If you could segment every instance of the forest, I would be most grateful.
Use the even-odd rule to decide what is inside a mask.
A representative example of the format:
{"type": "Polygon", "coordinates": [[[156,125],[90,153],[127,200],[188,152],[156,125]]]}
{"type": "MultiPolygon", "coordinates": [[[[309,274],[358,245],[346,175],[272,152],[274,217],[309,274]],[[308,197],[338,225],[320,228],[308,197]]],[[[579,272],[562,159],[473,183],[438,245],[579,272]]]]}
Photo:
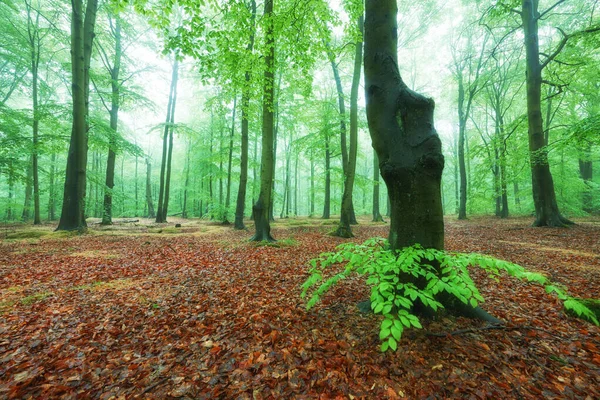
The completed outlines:
{"type": "Polygon", "coordinates": [[[533,398],[600,398],[600,173],[600,86],[600,0],[71,0],[2,0],[0,8],[0,398],[533,398]]]}

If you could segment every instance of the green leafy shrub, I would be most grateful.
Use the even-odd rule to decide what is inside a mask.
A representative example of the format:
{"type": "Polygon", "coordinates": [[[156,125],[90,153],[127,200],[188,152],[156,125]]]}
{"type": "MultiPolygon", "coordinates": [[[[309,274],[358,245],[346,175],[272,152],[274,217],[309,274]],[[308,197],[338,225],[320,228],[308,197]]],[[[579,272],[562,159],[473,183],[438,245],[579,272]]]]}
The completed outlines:
{"type": "Polygon", "coordinates": [[[302,286],[302,298],[306,297],[311,290],[310,297],[307,303],[307,309],[313,307],[331,286],[354,273],[367,276],[367,283],[371,288],[370,302],[373,312],[384,316],[380,328],[381,351],[396,350],[404,329],[412,327],[422,328],[419,317],[413,313],[413,306],[418,299],[424,305],[436,311],[445,306],[438,300],[441,293],[448,293],[463,303],[475,307],[484,300],[468,273],[468,266],[477,266],[485,270],[495,279],[503,272],[513,277],[542,285],[548,293],[555,293],[564,303],[564,307],[576,315],[598,325],[598,320],[593,312],[580,301],[568,295],[565,289],[552,283],[542,274],[528,271],[519,265],[476,253],[469,254],[426,249],[417,244],[397,252],[389,250],[387,240],[380,238],[371,238],[362,244],[348,243],[338,246],[336,252],[321,254],[319,258],[311,260],[311,274],[302,286]],[[344,270],[324,280],[324,271],[332,265],[345,263],[344,270]],[[418,286],[411,282],[405,281],[418,281],[425,283],[418,286]],[[402,280],[401,276],[412,278],[402,280]]]}

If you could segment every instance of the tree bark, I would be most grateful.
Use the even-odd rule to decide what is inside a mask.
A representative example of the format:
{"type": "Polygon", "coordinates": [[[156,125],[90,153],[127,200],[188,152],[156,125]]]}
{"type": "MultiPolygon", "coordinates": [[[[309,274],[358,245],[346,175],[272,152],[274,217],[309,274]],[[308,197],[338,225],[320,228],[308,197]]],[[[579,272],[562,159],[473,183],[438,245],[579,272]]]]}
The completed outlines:
{"type": "Polygon", "coordinates": [[[325,135],[325,182],[324,205],[322,219],[330,219],[331,195],[331,169],[330,165],[331,161],[331,155],[329,139],[329,135],[327,132],[325,135]]]}
{"type": "MultiPolygon", "coordinates": [[[[350,145],[348,157],[348,163],[345,170],[345,176],[344,189],[342,199],[340,222],[338,229],[334,233],[335,236],[349,238],[354,236],[351,229],[352,218],[354,213],[352,199],[352,195],[354,184],[356,165],[358,142],[358,89],[360,80],[362,61],[362,38],[355,43],[355,51],[354,68],[351,91],[350,108],[350,145]]],[[[361,14],[358,20],[359,31],[362,33],[363,27],[363,18],[361,14]]]]}
{"type": "Polygon", "coordinates": [[[467,179],[465,159],[466,122],[467,115],[465,113],[464,107],[465,95],[463,79],[461,73],[458,80],[458,106],[459,126],[458,149],[458,155],[459,177],[460,184],[459,195],[459,206],[458,219],[463,220],[467,218],[466,210],[467,196],[467,179]]]}
{"type": "Polygon", "coordinates": [[[88,229],[85,219],[86,171],[87,163],[87,139],[88,127],[87,118],[89,110],[89,72],[98,0],[88,0],[84,17],[82,0],[72,0],[71,45],[73,114],[72,129],[67,162],[62,211],[57,230],[77,230],[82,233],[88,229]]]}
{"type": "Polygon", "coordinates": [[[52,152],[51,159],[50,169],[49,176],[49,188],[48,211],[48,219],[53,222],[56,218],[56,210],[55,187],[55,181],[56,159],[56,154],[52,152]]]}
{"type": "Polygon", "coordinates": [[[379,157],[381,174],[387,186],[391,204],[391,218],[389,241],[392,251],[418,243],[427,248],[444,249],[444,228],[440,186],[444,160],[441,150],[441,142],[433,125],[434,101],[410,90],[401,79],[397,64],[397,27],[396,23],[397,7],[395,0],[367,0],[366,4],[364,69],[368,124],[373,146],[379,157]]]}
{"type": "Polygon", "coordinates": [[[112,203],[114,183],[114,175],[116,159],[116,155],[118,124],[118,115],[120,104],[120,88],[119,77],[121,61],[121,28],[120,17],[116,17],[116,25],[113,34],[115,41],[115,51],[114,64],[108,71],[111,77],[111,96],[110,123],[111,135],[109,141],[109,149],[108,151],[104,193],[102,225],[112,225],[112,203]]]}
{"type": "Polygon", "coordinates": [[[165,127],[163,137],[163,148],[161,165],[158,202],[156,213],[156,223],[162,223],[166,222],[168,204],[170,181],[171,162],[173,143],[173,130],[172,126],[174,122],[174,115],[177,93],[178,72],[179,62],[176,55],[172,71],[172,75],[167,112],[167,116],[165,122],[165,127]]]}
{"type": "Polygon", "coordinates": [[[237,96],[234,96],[234,100],[232,116],[232,124],[228,152],[228,157],[227,182],[225,204],[224,223],[229,223],[229,217],[228,217],[231,195],[231,188],[232,168],[233,146],[233,140],[235,129],[235,121],[237,102],[237,96]]]}
{"type": "Polygon", "coordinates": [[[522,9],[521,14],[524,31],[526,58],[526,83],[527,101],[528,133],[533,195],[536,217],[533,226],[547,226],[562,227],[573,223],[561,215],[557,204],[552,175],[550,170],[543,126],[541,107],[542,66],[539,59],[540,55],[538,32],[538,0],[522,0],[522,9]]]}
{"type": "Polygon", "coordinates": [[[151,172],[152,166],[149,158],[146,158],[146,184],[145,189],[147,212],[147,218],[155,218],[155,213],[152,198],[151,172]]]}
{"type": "MultiPolygon", "coordinates": [[[[237,197],[235,217],[234,228],[240,230],[246,228],[243,221],[244,217],[248,175],[249,125],[248,115],[250,100],[252,74],[249,67],[245,72],[244,81],[244,85],[242,89],[241,126],[241,146],[240,169],[240,179],[237,197]]],[[[257,9],[255,0],[251,0],[250,4],[251,16],[251,28],[250,39],[246,51],[248,55],[252,54],[254,46],[255,34],[255,24],[257,9]]]]}
{"type": "Polygon", "coordinates": [[[30,161],[27,166],[26,178],[25,187],[25,194],[22,213],[21,220],[25,222],[29,221],[31,216],[31,200],[33,193],[32,175],[33,173],[33,153],[30,156],[30,161]]]}
{"type": "Polygon", "coordinates": [[[593,180],[593,166],[591,150],[591,143],[587,142],[581,152],[578,160],[579,164],[579,169],[580,175],[584,183],[584,190],[582,194],[582,210],[590,214],[594,212],[592,184],[593,180]]]}
{"type": "Polygon", "coordinates": [[[270,232],[270,222],[269,218],[272,204],[272,198],[274,167],[273,161],[274,153],[273,145],[274,127],[274,115],[273,111],[274,101],[275,43],[273,16],[273,0],[265,0],[264,10],[266,45],[263,97],[262,136],[261,177],[260,193],[257,201],[253,206],[253,210],[255,226],[255,233],[251,240],[256,241],[275,241],[270,232]]]}

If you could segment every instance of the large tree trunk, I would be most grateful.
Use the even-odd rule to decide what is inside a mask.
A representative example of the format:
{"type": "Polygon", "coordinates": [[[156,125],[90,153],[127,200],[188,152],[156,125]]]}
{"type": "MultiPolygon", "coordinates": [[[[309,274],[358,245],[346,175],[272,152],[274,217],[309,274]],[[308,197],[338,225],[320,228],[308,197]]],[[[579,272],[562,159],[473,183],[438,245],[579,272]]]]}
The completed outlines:
{"type": "Polygon", "coordinates": [[[545,141],[541,108],[541,99],[542,69],[539,58],[540,57],[538,31],[538,0],[523,0],[521,14],[524,30],[526,57],[526,80],[527,102],[528,130],[529,145],[533,195],[536,217],[534,226],[556,226],[560,227],[573,223],[561,215],[557,204],[553,181],[548,160],[548,154],[545,141]]]}
{"type": "Polygon", "coordinates": [[[112,203],[114,183],[114,173],[115,169],[118,125],[118,115],[120,104],[120,88],[119,77],[121,61],[121,28],[120,17],[117,17],[115,28],[113,32],[115,43],[115,50],[114,65],[109,70],[111,77],[111,98],[110,123],[111,135],[109,141],[109,148],[108,152],[105,182],[105,188],[102,220],[101,225],[112,225],[112,203]]]}
{"type": "MultiPolygon", "coordinates": [[[[398,250],[417,243],[426,248],[444,249],[444,228],[441,192],[441,179],[444,166],[444,158],[441,152],[441,143],[433,124],[434,101],[409,89],[400,76],[397,63],[397,9],[396,0],[367,0],[365,24],[365,53],[364,62],[367,118],[373,146],[379,157],[381,174],[387,186],[391,203],[391,216],[389,243],[391,250],[398,250]]],[[[452,298],[443,298],[441,302],[465,315],[500,322],[479,308],[460,307],[452,298]]]]}
{"type": "Polygon", "coordinates": [[[397,63],[396,23],[397,7],[395,0],[368,0],[366,4],[364,69],[368,124],[373,146],[378,155],[381,174],[387,186],[391,205],[391,220],[389,240],[392,251],[418,243],[427,248],[444,249],[444,227],[440,186],[444,160],[441,150],[441,142],[433,125],[434,101],[410,90],[402,80],[399,73],[397,63]]]}
{"type": "MultiPolygon", "coordinates": [[[[249,103],[250,105],[251,77],[252,77],[250,67],[245,71],[244,84],[242,89],[241,126],[241,147],[240,170],[240,179],[237,197],[234,229],[246,229],[243,220],[244,216],[248,174],[249,123],[248,119],[249,103]]],[[[246,51],[249,56],[253,51],[255,34],[256,4],[255,0],[251,0],[250,4],[251,10],[251,30],[250,39],[246,51]]]]}
{"type": "Polygon", "coordinates": [[[85,219],[85,206],[87,151],[88,147],[87,140],[88,127],[87,118],[89,107],[89,71],[98,0],[88,0],[84,18],[82,0],[72,0],[71,43],[72,78],[72,88],[73,108],[72,129],[68,155],[61,218],[57,230],[76,230],[83,232],[87,230],[87,225],[85,219]]]}
{"type": "Polygon", "coordinates": [[[273,180],[274,172],[274,151],[273,147],[274,125],[274,115],[273,111],[274,101],[274,89],[275,45],[273,15],[273,0],[265,0],[264,13],[266,20],[265,34],[266,38],[265,70],[264,75],[263,98],[262,135],[262,142],[260,192],[258,199],[253,206],[253,210],[255,226],[255,233],[251,240],[256,241],[275,241],[270,233],[270,220],[269,220],[272,203],[273,180]]]}
{"type": "MultiPolygon", "coordinates": [[[[350,121],[350,145],[348,159],[348,163],[345,169],[345,178],[341,209],[340,224],[334,235],[340,237],[349,238],[354,236],[352,232],[350,224],[355,221],[352,199],[352,195],[354,184],[358,143],[358,89],[360,80],[362,61],[362,38],[355,43],[355,49],[354,70],[351,90],[350,121]]],[[[363,18],[361,14],[358,21],[359,30],[362,32],[363,18]]]]}

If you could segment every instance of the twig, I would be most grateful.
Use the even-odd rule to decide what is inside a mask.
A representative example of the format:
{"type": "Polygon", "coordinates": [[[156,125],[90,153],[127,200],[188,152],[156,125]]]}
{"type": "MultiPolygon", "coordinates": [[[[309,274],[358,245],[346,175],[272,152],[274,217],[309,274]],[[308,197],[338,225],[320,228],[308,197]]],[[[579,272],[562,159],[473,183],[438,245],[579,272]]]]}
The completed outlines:
{"type": "Polygon", "coordinates": [[[144,395],[143,394],[147,393],[152,390],[159,385],[163,383],[169,379],[168,377],[164,377],[158,380],[154,383],[144,389],[144,391],[140,394],[144,395]]]}

